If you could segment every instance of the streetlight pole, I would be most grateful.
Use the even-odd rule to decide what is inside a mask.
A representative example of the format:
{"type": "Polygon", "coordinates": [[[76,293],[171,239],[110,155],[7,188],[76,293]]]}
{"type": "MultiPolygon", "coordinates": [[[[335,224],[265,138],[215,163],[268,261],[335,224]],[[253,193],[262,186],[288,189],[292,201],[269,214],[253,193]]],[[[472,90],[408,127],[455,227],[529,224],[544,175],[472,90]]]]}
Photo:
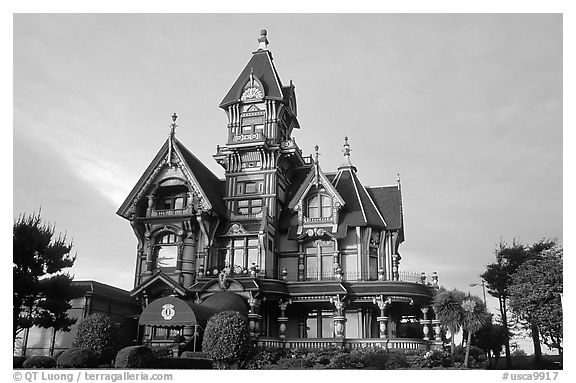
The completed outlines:
{"type": "Polygon", "coordinates": [[[483,279],[481,283],[482,284],[474,283],[470,283],[469,286],[472,287],[478,286],[481,285],[483,290],[483,298],[485,306],[487,305],[486,300],[485,287],[485,283],[483,279]]]}

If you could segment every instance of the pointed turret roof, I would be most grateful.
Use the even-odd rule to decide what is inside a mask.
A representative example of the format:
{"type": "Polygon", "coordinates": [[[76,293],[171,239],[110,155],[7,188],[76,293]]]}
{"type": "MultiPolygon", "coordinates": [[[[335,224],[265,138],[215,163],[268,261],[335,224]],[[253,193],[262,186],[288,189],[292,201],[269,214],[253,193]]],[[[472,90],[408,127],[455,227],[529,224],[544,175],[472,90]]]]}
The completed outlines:
{"type": "Polygon", "coordinates": [[[284,101],[288,101],[287,97],[290,93],[293,86],[287,87],[283,87],[273,62],[272,54],[267,48],[268,41],[266,37],[266,30],[262,30],[260,40],[259,38],[260,46],[258,50],[254,52],[252,57],[224,98],[221,102],[219,106],[224,109],[231,104],[238,102],[240,98],[245,85],[250,79],[251,74],[261,82],[264,88],[265,99],[272,99],[284,101]]]}

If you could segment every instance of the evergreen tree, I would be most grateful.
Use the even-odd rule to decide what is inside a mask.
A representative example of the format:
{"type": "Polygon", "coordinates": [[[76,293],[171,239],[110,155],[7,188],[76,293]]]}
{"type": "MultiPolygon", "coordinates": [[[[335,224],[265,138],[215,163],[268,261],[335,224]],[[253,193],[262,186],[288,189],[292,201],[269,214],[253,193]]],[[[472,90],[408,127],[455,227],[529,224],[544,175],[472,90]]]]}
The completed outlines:
{"type": "Polygon", "coordinates": [[[72,278],[65,270],[73,266],[76,257],[69,254],[73,243],[67,242],[66,235],[60,235],[54,239],[54,226],[43,223],[39,212],[29,215],[20,215],[13,225],[13,342],[15,342],[20,332],[35,325],[46,328],[52,328],[62,331],[70,331],[70,326],[77,321],[69,317],[66,311],[71,308],[69,300],[82,296],[82,292],[71,286],[72,278]]]}
{"type": "Polygon", "coordinates": [[[543,343],[550,347],[557,348],[562,357],[563,319],[561,296],[563,292],[563,249],[557,246],[551,249],[539,252],[531,259],[520,266],[514,276],[509,290],[510,302],[510,308],[515,315],[529,323],[532,332],[536,331],[543,343]]]}
{"type": "MultiPolygon", "coordinates": [[[[502,324],[505,328],[506,340],[504,344],[506,357],[506,367],[511,369],[510,347],[508,313],[509,289],[512,284],[512,280],[513,276],[521,265],[529,260],[539,256],[542,252],[551,248],[555,245],[555,241],[545,239],[533,244],[530,248],[514,241],[511,246],[501,242],[495,253],[496,257],[496,262],[487,266],[487,271],[480,276],[486,283],[490,294],[498,299],[499,303],[499,309],[502,320],[502,324]]],[[[537,327],[534,323],[529,323],[529,325],[532,335],[535,352],[536,364],[541,360],[541,350],[537,327]]]]}

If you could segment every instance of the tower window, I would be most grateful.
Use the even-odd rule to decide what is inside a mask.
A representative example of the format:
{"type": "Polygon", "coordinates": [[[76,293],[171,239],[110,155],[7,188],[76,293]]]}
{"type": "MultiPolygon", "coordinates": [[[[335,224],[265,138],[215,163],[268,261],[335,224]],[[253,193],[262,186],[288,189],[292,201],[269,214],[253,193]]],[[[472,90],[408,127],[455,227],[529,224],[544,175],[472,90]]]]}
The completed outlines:
{"type": "Polygon", "coordinates": [[[332,199],[328,196],[323,194],[319,194],[313,196],[308,199],[307,204],[307,218],[328,218],[332,216],[332,199]]]}
{"type": "Polygon", "coordinates": [[[241,120],[241,124],[242,134],[254,133],[258,132],[262,133],[264,128],[264,114],[258,116],[244,117],[241,120]]]}
{"type": "Polygon", "coordinates": [[[241,200],[237,202],[237,210],[238,214],[244,215],[251,214],[257,214],[261,212],[262,210],[262,200],[260,199],[254,199],[250,200],[241,200]]]}
{"type": "Polygon", "coordinates": [[[156,264],[157,268],[166,269],[174,269],[176,266],[178,249],[177,244],[176,235],[172,233],[167,233],[159,237],[157,237],[156,241],[155,252],[156,264]]]}
{"type": "Polygon", "coordinates": [[[237,194],[241,195],[244,194],[257,194],[262,192],[263,190],[263,182],[262,180],[259,180],[255,181],[242,181],[238,182],[237,187],[237,194]]]}
{"type": "Polygon", "coordinates": [[[234,239],[229,242],[230,247],[227,251],[227,255],[225,261],[225,263],[232,267],[235,273],[237,273],[241,270],[248,270],[253,265],[259,265],[259,260],[258,241],[257,237],[246,237],[244,238],[240,238],[234,239]]]}

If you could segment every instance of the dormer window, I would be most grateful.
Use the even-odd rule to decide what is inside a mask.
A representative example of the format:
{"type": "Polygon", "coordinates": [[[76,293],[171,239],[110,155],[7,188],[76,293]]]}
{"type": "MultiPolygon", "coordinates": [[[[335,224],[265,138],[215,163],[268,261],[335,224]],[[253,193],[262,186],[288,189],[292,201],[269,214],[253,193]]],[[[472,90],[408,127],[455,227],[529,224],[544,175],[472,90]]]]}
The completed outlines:
{"type": "Polygon", "coordinates": [[[183,186],[171,186],[158,189],[157,193],[156,202],[156,210],[168,210],[183,209],[187,207],[188,203],[187,193],[188,191],[187,187],[183,186]]]}
{"type": "Polygon", "coordinates": [[[307,200],[307,218],[328,218],[332,217],[332,199],[330,196],[323,194],[318,194],[311,197],[307,200]]]}

